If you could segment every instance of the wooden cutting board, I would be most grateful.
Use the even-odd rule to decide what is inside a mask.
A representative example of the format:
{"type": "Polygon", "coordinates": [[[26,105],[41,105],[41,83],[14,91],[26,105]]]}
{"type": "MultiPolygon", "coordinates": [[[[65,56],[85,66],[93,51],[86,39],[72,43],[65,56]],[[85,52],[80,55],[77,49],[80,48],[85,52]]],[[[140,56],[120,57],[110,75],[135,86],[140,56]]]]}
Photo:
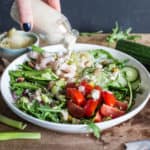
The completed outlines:
{"type": "MultiPolygon", "coordinates": [[[[28,122],[28,127],[24,130],[26,131],[41,132],[42,136],[41,140],[16,140],[10,141],[0,142],[0,150],[85,150],[123,150],[123,143],[130,141],[149,139],[150,139],[150,101],[143,110],[137,115],[133,118],[128,121],[117,126],[107,130],[101,133],[101,137],[99,140],[95,139],[92,135],[86,134],[73,134],[59,133],[38,127],[29,123],[28,122]]],[[[91,43],[101,45],[110,46],[105,42],[106,34],[94,34],[96,35],[88,36],[90,37],[86,36],[79,37],[78,42],[87,43],[91,43]]],[[[11,111],[9,109],[4,102],[1,96],[0,97],[0,113],[2,113],[6,115],[15,119],[21,120],[23,120],[18,117],[11,111]]],[[[138,42],[148,45],[150,45],[150,34],[140,34],[142,37],[138,42]]],[[[8,127],[2,124],[0,124],[0,132],[7,131],[18,131],[18,130],[8,127]]],[[[42,41],[41,45],[46,45],[46,43],[42,41]]]]}

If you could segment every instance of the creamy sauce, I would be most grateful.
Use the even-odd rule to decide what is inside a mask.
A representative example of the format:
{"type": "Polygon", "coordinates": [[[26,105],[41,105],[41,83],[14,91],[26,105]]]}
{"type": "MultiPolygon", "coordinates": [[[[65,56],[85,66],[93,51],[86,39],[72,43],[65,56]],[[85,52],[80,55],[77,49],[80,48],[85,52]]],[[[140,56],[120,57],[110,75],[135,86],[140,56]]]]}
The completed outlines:
{"type": "Polygon", "coordinates": [[[18,31],[17,30],[13,28],[14,29],[12,29],[5,33],[4,37],[0,39],[0,47],[5,48],[16,49],[25,48],[31,46],[35,41],[36,40],[32,37],[22,34],[22,32],[18,31]]]}

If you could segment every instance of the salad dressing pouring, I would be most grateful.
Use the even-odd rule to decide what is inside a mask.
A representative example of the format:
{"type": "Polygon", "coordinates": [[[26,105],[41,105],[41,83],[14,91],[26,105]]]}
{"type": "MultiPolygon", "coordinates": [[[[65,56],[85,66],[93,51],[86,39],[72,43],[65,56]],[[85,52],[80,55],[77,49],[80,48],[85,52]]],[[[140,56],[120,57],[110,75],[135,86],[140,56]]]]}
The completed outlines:
{"type": "MultiPolygon", "coordinates": [[[[75,32],[73,31],[69,22],[67,18],[62,14],[46,4],[43,1],[39,0],[31,0],[31,5],[33,17],[34,26],[33,28],[33,32],[34,32],[44,35],[44,36],[50,44],[63,44],[67,49],[71,49],[72,45],[75,43],[77,36],[77,32],[75,32]]],[[[18,10],[16,2],[14,2],[11,9],[11,15],[14,20],[19,23],[19,17],[18,10]]]]}

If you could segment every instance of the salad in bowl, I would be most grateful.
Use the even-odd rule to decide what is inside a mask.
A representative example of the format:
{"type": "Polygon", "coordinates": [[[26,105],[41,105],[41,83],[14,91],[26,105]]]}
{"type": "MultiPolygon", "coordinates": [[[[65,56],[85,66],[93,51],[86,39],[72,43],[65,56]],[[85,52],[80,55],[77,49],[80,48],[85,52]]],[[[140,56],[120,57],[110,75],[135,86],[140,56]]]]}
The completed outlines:
{"type": "MultiPolygon", "coordinates": [[[[107,128],[106,124],[105,128],[105,123],[115,120],[117,122],[108,125],[110,127],[123,121],[135,115],[135,112],[126,118],[126,114],[130,114],[130,110],[135,106],[136,108],[136,97],[141,91],[141,75],[139,69],[127,62],[129,61],[128,56],[123,59],[113,56],[111,52],[100,47],[92,48],[79,51],[63,51],[55,52],[45,51],[39,47],[33,46],[32,51],[27,54],[23,62],[19,64],[19,58],[14,68],[9,68],[7,71],[9,79],[9,87],[13,101],[13,107],[16,106],[14,112],[21,112],[20,116],[24,118],[29,117],[27,120],[36,124],[34,120],[41,126],[50,128],[59,131],[64,131],[61,126],[65,126],[65,131],[70,132],[87,132],[83,127],[88,124],[91,128],[95,127],[95,123],[101,124],[103,129],[107,128]],[[76,125],[79,129],[72,130],[76,125]],[[46,126],[41,124],[46,122],[46,126]],[[52,128],[49,126],[54,125],[52,128]],[[55,128],[56,125],[60,126],[55,128]]],[[[142,107],[144,107],[145,103],[142,107]]]]}

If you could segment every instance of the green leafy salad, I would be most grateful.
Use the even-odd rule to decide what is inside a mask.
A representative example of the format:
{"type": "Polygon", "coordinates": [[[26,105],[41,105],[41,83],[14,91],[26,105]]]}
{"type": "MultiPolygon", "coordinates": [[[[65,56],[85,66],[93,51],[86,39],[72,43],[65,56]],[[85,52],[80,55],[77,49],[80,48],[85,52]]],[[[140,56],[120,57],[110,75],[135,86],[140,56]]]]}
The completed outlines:
{"type": "Polygon", "coordinates": [[[16,107],[28,114],[39,119],[59,123],[82,124],[87,124],[95,130],[95,134],[98,138],[97,127],[93,126],[95,122],[101,122],[122,116],[131,109],[135,102],[136,95],[140,90],[140,86],[141,82],[139,72],[136,68],[127,64],[128,60],[119,60],[115,58],[108,52],[102,49],[98,49],[85,51],[73,51],[70,53],[62,52],[56,53],[44,52],[41,48],[33,46],[33,50],[28,55],[29,59],[18,67],[16,70],[9,71],[10,79],[10,86],[16,107]]]}

